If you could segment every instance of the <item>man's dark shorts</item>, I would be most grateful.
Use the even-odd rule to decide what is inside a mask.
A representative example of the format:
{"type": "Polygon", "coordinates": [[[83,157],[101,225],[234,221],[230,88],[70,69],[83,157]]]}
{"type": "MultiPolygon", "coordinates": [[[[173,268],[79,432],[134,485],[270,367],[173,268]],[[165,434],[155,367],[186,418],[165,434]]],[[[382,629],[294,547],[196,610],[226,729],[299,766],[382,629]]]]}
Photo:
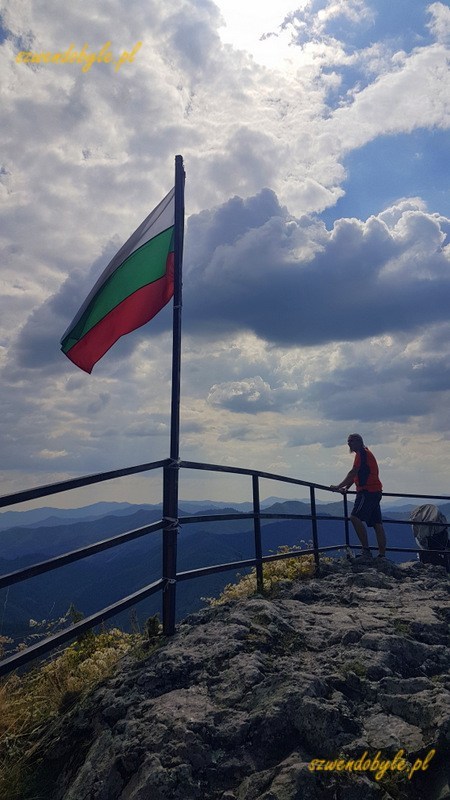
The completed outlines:
{"type": "Polygon", "coordinates": [[[377,524],[382,522],[380,503],[382,496],[382,492],[371,492],[364,490],[357,493],[354,506],[351,515],[366,523],[369,527],[373,527],[377,524]]]}

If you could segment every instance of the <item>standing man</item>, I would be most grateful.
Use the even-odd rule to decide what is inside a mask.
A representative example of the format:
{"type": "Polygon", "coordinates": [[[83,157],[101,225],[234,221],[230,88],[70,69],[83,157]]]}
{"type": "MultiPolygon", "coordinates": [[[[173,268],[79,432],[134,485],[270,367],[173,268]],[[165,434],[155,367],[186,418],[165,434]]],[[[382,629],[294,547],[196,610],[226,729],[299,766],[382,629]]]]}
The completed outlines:
{"type": "Polygon", "coordinates": [[[375,531],[378,545],[380,558],[385,558],[386,538],[382,520],[380,505],[382,494],[382,485],[379,479],[377,462],[373,454],[364,444],[362,437],[358,434],[349,434],[348,439],[348,444],[350,451],[355,453],[353,467],[340,484],[330,486],[330,489],[344,493],[355,483],[357,492],[354,506],[350,518],[362,546],[362,552],[360,557],[373,557],[369,548],[366,528],[364,522],[369,527],[373,527],[375,531]]]}

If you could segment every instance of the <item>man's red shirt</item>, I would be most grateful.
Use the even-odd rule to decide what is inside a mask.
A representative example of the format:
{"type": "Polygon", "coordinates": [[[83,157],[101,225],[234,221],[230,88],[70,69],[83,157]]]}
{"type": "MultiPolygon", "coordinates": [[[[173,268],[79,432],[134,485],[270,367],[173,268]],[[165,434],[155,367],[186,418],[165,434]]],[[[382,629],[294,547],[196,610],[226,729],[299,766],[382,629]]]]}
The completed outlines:
{"type": "Polygon", "coordinates": [[[379,479],[379,474],[377,461],[371,451],[365,446],[363,450],[356,453],[354,461],[353,468],[358,471],[354,479],[357,491],[382,492],[382,485],[379,479]]]}

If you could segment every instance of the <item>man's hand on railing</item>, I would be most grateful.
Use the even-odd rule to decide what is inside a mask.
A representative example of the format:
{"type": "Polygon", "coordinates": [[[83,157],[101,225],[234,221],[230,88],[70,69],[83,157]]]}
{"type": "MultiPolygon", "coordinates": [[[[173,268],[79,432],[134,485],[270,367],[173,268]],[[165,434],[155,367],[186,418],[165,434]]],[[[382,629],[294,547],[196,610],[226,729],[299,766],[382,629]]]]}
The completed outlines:
{"type": "Polygon", "coordinates": [[[330,485],[330,487],[329,487],[332,491],[336,491],[342,493],[340,494],[345,494],[348,492],[348,488],[350,487],[345,487],[334,485],[330,485]]]}

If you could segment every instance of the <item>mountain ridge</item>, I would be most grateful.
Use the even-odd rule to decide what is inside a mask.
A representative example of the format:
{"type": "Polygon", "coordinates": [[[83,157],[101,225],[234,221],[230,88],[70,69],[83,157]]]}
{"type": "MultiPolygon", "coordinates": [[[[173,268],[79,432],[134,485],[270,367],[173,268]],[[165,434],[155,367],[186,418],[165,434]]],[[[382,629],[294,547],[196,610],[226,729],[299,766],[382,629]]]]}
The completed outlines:
{"type": "MultiPolygon", "coordinates": [[[[158,510],[162,512],[162,503],[152,504],[136,504],[124,502],[106,502],[102,501],[86,506],[67,509],[47,506],[36,509],[16,511],[0,511],[0,532],[6,529],[14,527],[30,527],[51,526],[61,524],[61,520],[86,521],[109,515],[127,515],[140,510],[158,510]]],[[[195,513],[205,509],[222,509],[226,507],[231,507],[237,511],[249,512],[253,510],[253,505],[251,501],[237,502],[203,500],[205,501],[180,500],[179,505],[188,513],[195,513]]],[[[261,508],[265,510],[270,506],[281,503],[295,503],[299,502],[309,506],[309,499],[290,500],[274,496],[270,496],[261,501],[261,508]]],[[[386,500],[384,506],[394,513],[409,513],[417,504],[408,504],[399,507],[386,500]]],[[[318,507],[338,504],[342,509],[342,502],[316,501],[318,507]]],[[[447,503],[444,513],[450,514],[450,503],[447,503]]]]}

